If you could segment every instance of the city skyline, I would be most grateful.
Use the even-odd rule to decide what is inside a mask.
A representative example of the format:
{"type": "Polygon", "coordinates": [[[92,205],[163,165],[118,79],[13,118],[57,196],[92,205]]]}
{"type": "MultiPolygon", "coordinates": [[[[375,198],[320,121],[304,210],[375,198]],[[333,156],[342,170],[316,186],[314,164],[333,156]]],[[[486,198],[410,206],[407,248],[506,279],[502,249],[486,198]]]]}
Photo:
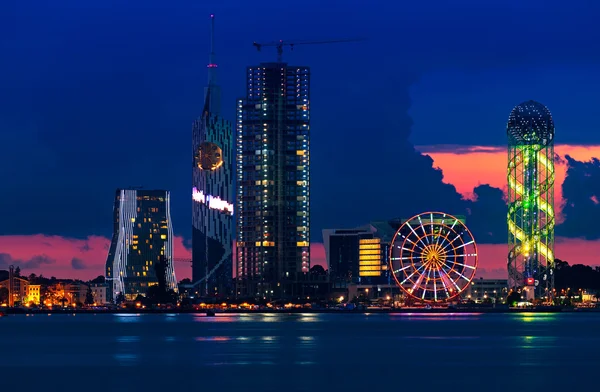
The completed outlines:
{"type": "MultiPolygon", "coordinates": [[[[506,153],[495,147],[481,153],[475,148],[505,145],[506,114],[516,103],[533,98],[551,107],[557,126],[557,198],[562,200],[555,256],[576,263],[599,264],[592,257],[576,253],[582,249],[600,249],[598,229],[593,223],[600,214],[598,203],[599,162],[584,163],[600,155],[599,121],[593,113],[594,92],[600,87],[600,80],[594,69],[600,62],[599,55],[584,49],[599,38],[590,25],[595,6],[561,9],[546,1],[544,23],[530,17],[534,10],[515,12],[516,2],[507,2],[491,16],[489,9],[469,8],[463,17],[440,3],[436,9],[463,22],[465,30],[446,30],[449,22],[433,23],[421,5],[385,9],[381,6],[351,9],[352,22],[335,20],[336,36],[356,36],[355,25],[362,26],[370,41],[326,47],[299,47],[288,53],[290,62],[310,65],[314,77],[311,158],[313,164],[312,261],[318,265],[322,228],[355,227],[373,220],[407,216],[434,208],[461,215],[468,207],[480,215],[467,218],[481,249],[480,273],[504,267],[506,255],[506,225],[501,193],[506,187],[506,153]],[[373,24],[360,23],[361,15],[381,15],[383,26],[400,13],[406,27],[397,27],[391,37],[373,24]],[[524,33],[545,35],[545,41],[534,47],[513,45],[524,33]],[[356,145],[375,151],[375,161],[357,165],[356,145]],[[433,32],[407,41],[402,40],[404,29],[422,32],[411,18],[433,32]],[[478,201],[471,204],[459,200],[481,183],[494,188],[479,188],[478,201]],[[411,196],[402,191],[407,187],[426,188],[437,196],[411,196]],[[512,16],[515,31],[497,34],[505,17],[512,16]],[[491,43],[486,45],[466,32],[477,31],[491,43]],[[361,189],[359,178],[369,178],[368,185],[361,189]],[[414,152],[414,144],[432,158],[414,152]],[[442,167],[444,178],[432,168],[442,167]],[[545,25],[561,26],[549,32],[545,25]],[[457,189],[442,184],[443,178],[457,189]],[[448,144],[459,145],[448,152],[448,144]]],[[[12,61],[0,67],[0,81],[6,86],[0,111],[0,126],[10,130],[0,140],[11,149],[0,159],[6,170],[0,175],[10,192],[4,193],[1,205],[0,270],[12,263],[27,271],[62,276],[74,274],[91,278],[101,273],[110,237],[111,195],[114,188],[133,183],[172,190],[176,240],[175,257],[189,257],[189,122],[201,112],[206,47],[202,20],[213,11],[223,20],[223,85],[223,111],[226,118],[235,119],[235,98],[242,92],[245,66],[275,59],[274,50],[256,53],[250,42],[283,38],[331,38],[325,22],[337,11],[329,5],[316,12],[316,5],[309,2],[304,12],[311,17],[313,28],[304,35],[296,14],[271,23],[274,15],[286,15],[285,10],[267,10],[252,23],[254,34],[239,34],[251,28],[242,15],[248,11],[241,2],[239,11],[183,7],[163,13],[148,9],[132,26],[129,9],[119,16],[100,11],[93,17],[86,7],[64,13],[42,7],[33,11],[17,8],[2,13],[21,23],[16,35],[0,44],[12,61]],[[81,19],[96,27],[104,17],[115,27],[111,31],[81,27],[81,19]],[[168,26],[166,38],[151,30],[156,19],[168,26]],[[165,150],[164,160],[154,160],[151,151],[165,150]],[[81,45],[65,47],[73,35],[81,45]],[[165,46],[164,39],[178,44],[165,46]],[[133,25],[140,33],[130,32],[133,25]]],[[[176,264],[178,275],[189,276],[188,264],[176,264]]]]}

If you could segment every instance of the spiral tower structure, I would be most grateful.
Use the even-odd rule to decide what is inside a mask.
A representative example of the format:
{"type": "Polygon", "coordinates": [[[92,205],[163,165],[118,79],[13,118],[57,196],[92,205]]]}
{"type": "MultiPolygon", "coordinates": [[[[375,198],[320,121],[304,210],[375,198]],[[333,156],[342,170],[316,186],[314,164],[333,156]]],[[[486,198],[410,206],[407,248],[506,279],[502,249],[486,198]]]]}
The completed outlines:
{"type": "Polygon", "coordinates": [[[508,267],[509,289],[518,290],[523,289],[526,299],[541,298],[551,298],[554,286],[554,228],[555,224],[554,203],[554,124],[550,111],[543,105],[534,101],[527,101],[516,106],[510,114],[507,126],[508,146],[508,212],[507,216],[508,230],[508,267]]]}

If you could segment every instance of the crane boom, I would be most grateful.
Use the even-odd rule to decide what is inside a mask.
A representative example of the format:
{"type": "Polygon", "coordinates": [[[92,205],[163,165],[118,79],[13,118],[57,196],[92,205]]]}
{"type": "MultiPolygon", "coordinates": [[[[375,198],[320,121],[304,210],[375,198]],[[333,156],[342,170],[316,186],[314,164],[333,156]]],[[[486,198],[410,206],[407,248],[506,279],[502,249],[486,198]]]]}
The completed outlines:
{"type": "Polygon", "coordinates": [[[344,39],[325,40],[321,40],[313,41],[309,40],[301,41],[287,41],[281,40],[272,42],[264,43],[253,42],[253,46],[257,48],[260,52],[263,46],[271,46],[276,47],[277,51],[277,58],[279,63],[282,63],[283,49],[285,46],[289,46],[292,51],[295,45],[301,45],[326,44],[334,43],[351,42],[357,42],[365,39],[359,38],[342,38],[344,39]]]}

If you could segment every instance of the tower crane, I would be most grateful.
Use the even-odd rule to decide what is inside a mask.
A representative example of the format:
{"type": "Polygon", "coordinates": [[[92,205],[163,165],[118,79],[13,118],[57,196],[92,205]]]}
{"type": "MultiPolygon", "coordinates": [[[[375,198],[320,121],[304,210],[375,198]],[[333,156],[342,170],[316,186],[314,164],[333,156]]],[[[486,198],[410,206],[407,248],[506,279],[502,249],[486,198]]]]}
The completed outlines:
{"type": "Polygon", "coordinates": [[[287,41],[281,40],[272,42],[264,43],[253,42],[253,46],[257,48],[260,52],[263,46],[271,46],[276,47],[277,51],[277,60],[280,64],[282,62],[283,50],[284,46],[289,46],[292,51],[295,45],[301,45],[326,44],[334,43],[351,42],[363,41],[365,39],[359,38],[348,38],[344,39],[331,40],[317,41],[287,41]]]}

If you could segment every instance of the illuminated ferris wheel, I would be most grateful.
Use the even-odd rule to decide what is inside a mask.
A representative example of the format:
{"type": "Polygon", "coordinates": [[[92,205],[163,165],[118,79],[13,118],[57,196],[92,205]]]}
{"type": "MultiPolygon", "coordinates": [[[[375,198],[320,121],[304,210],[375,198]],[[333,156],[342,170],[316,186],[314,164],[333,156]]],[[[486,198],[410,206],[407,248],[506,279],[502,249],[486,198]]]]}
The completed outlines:
{"type": "Polygon", "coordinates": [[[477,248],[473,236],[466,226],[464,220],[445,213],[435,212],[427,212],[415,216],[402,224],[393,237],[390,248],[390,269],[397,284],[407,295],[419,301],[426,302],[447,302],[459,296],[471,283],[474,277],[478,262],[477,248]]]}

